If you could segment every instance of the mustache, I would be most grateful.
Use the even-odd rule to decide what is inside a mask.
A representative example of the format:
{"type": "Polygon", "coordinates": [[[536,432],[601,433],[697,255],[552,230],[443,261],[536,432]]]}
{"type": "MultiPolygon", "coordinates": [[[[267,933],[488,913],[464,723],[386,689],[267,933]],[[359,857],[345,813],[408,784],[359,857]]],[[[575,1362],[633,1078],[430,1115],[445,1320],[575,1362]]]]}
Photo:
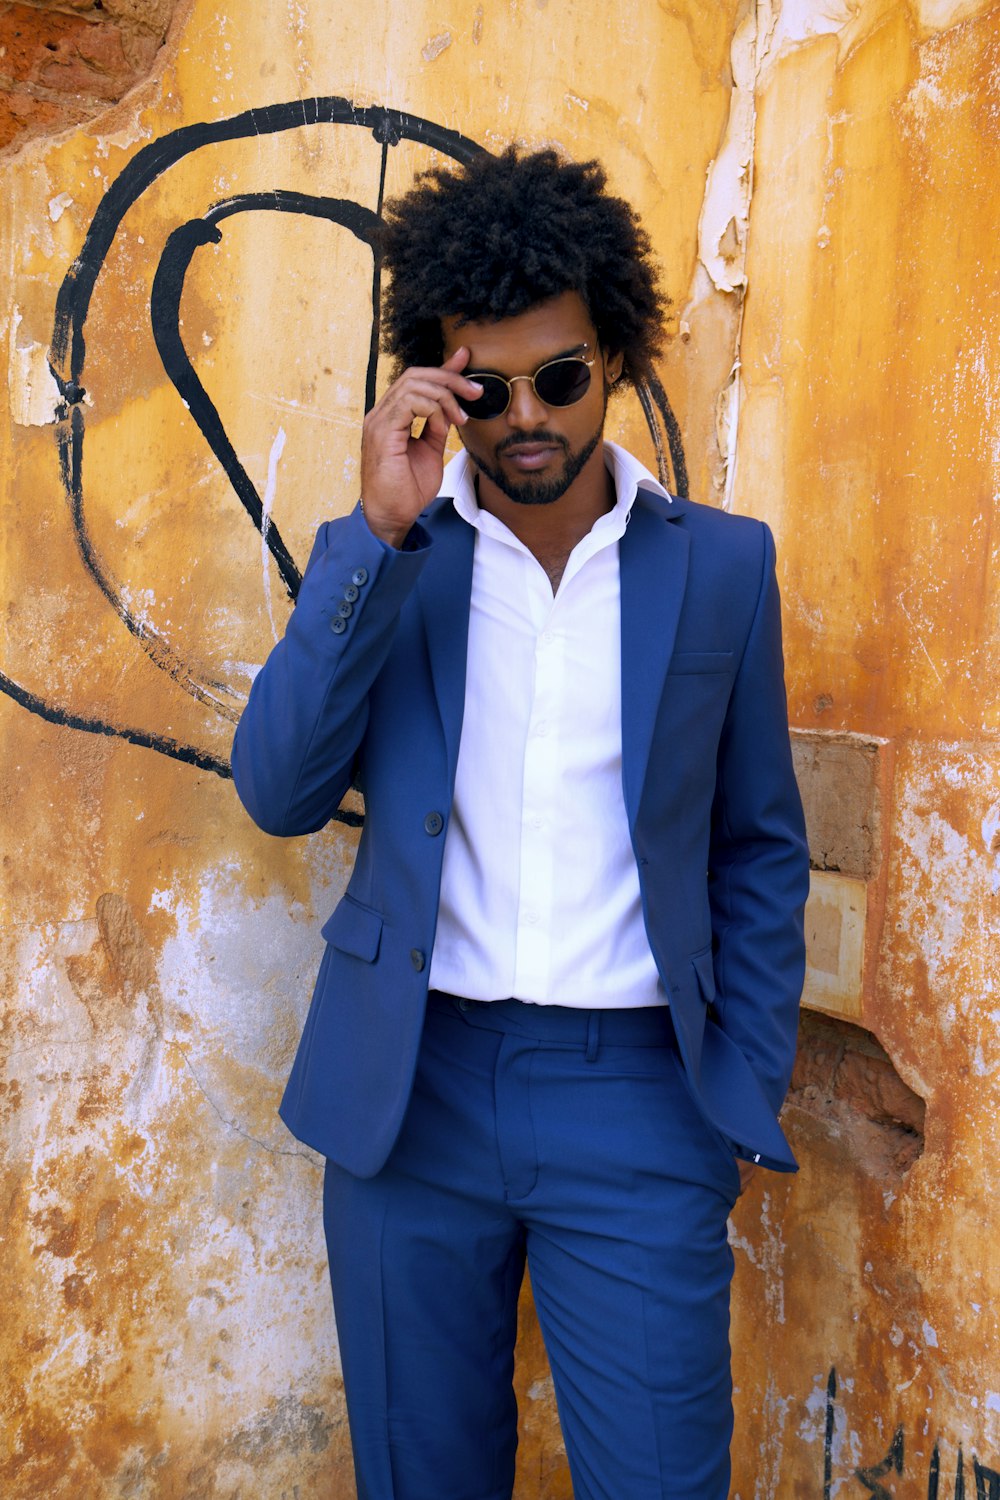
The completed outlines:
{"type": "Polygon", "coordinates": [[[555,445],[565,449],[568,445],[566,440],[563,436],[540,429],[530,434],[521,433],[512,434],[500,442],[494,450],[498,457],[519,449],[541,445],[555,445]]]}

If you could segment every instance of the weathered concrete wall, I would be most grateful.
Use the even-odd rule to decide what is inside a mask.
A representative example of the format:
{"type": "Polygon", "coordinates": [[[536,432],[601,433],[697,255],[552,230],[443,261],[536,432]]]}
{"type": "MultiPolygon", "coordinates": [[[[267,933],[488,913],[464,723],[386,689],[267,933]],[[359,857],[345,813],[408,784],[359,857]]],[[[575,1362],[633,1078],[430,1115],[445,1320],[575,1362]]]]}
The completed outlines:
{"type": "Polygon", "coordinates": [[[862,3],[757,7],[767,25],[757,63],[754,193],[750,218],[735,504],[771,520],[780,536],[790,694],[820,894],[830,912],[864,911],[861,946],[842,946],[840,978],[811,968],[808,995],[841,1020],[809,1022],[787,1118],[803,1167],[796,1182],[761,1181],[738,1213],[737,1363],[744,1430],[734,1487],[744,1500],[791,1496],[979,1497],[1000,1494],[1000,1265],[993,1224],[1000,1180],[996,1082],[1000,1059],[1000,1013],[994,993],[1000,911],[996,499],[1000,482],[1000,369],[996,325],[1000,256],[992,229],[1000,203],[1000,9],[994,4],[862,3]]]}
{"type": "MultiPolygon", "coordinates": [[[[781,547],[792,705],[817,867],[803,1064],[787,1114],[804,1166],[797,1182],[761,1180],[738,1210],[735,1342],[741,1425],[734,1490],[744,1500],[844,1493],[924,1496],[935,1441],[948,1500],[958,1458],[999,1467],[995,1262],[987,1238],[997,1142],[990,1083],[1000,1057],[989,967],[997,904],[996,585],[989,565],[997,459],[992,328],[1000,9],[982,4],[797,3],[491,0],[353,10],[312,1],[105,3],[0,7],[0,97],[9,149],[0,166],[10,421],[0,426],[4,530],[0,721],[5,829],[0,1170],[4,1188],[1,1494],[111,1496],[351,1495],[350,1462],[319,1224],[320,1163],[285,1134],[274,1114],[319,955],[318,926],[343,886],[354,848],[351,827],[280,845],[250,828],[226,778],[227,745],[253,670],[281,629],[316,523],[354,503],[371,331],[372,254],[329,202],[348,199],[369,213],[433,157],[431,147],[329,101],[403,110],[443,128],[431,141],[443,156],[515,137],[600,157],[650,225],[674,302],[675,339],[648,405],[615,408],[613,431],[694,495],[767,517],[781,547]],[[853,1472],[879,1463],[902,1428],[905,1471],[867,1484],[853,1472]],[[170,238],[227,201],[217,238],[170,238]]],[[[519,1376],[524,1414],[518,1500],[566,1500],[570,1492],[538,1330],[526,1301],[519,1376]]]]}

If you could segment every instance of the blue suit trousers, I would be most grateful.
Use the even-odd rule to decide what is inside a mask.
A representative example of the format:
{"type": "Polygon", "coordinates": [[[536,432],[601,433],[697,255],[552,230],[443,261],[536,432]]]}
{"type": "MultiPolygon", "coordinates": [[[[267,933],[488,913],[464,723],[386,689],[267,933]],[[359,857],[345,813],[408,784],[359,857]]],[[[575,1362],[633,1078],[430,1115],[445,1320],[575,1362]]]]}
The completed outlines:
{"type": "Polygon", "coordinates": [[[727,1500],[732,1419],[729,1335],[730,1254],[726,1222],[740,1185],[733,1152],[691,1100],[667,1008],[587,1011],[506,1001],[484,1004],[431,993],[414,1087],[399,1139],[381,1172],[361,1179],[328,1162],[325,1184],[325,1227],[360,1500],[510,1500],[514,1477],[517,1414],[512,1385],[518,1294],[527,1261],[577,1500],[727,1500]]]}

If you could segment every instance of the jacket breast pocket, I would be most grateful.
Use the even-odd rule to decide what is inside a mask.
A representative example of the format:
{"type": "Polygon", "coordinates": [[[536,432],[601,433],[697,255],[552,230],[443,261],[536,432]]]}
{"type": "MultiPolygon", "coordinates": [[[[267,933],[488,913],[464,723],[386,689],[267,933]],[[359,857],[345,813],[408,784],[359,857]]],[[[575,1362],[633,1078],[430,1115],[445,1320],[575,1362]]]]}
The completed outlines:
{"type": "Polygon", "coordinates": [[[721,652],[675,652],[671,659],[667,675],[732,674],[734,666],[734,654],[728,650],[721,652]]]}
{"type": "Polygon", "coordinates": [[[384,918],[377,912],[358,902],[349,895],[345,895],[323,927],[322,935],[326,942],[343,953],[370,963],[374,962],[378,955],[384,918]]]}

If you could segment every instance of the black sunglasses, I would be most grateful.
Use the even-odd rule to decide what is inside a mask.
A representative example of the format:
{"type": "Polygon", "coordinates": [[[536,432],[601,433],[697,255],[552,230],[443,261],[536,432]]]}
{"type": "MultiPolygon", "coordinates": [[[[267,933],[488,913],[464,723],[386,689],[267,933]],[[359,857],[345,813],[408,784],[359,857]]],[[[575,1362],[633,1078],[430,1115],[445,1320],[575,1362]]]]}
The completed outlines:
{"type": "Polygon", "coordinates": [[[463,377],[476,382],[483,387],[482,395],[475,399],[457,395],[458,404],[468,417],[478,420],[488,420],[501,416],[507,409],[513,396],[513,381],[529,380],[539,401],[549,407],[568,407],[581,400],[589,389],[592,368],[597,356],[588,360],[580,356],[567,356],[546,362],[531,375],[517,375],[509,379],[490,372],[464,371],[463,377]]]}

